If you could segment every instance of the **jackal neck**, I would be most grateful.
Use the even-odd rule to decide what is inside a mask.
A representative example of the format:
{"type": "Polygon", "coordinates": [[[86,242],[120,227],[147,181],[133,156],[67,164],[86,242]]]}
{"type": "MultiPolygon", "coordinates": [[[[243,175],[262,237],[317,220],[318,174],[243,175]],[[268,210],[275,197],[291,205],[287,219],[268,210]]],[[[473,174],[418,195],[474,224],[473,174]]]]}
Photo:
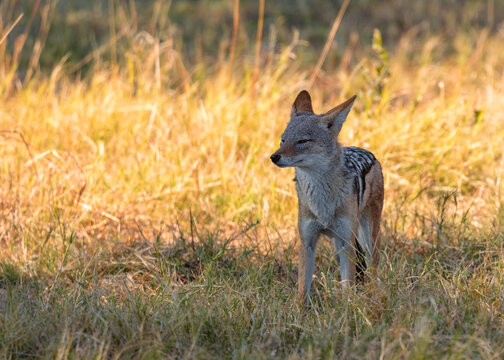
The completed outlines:
{"type": "Polygon", "coordinates": [[[299,202],[306,206],[321,223],[324,226],[329,227],[334,218],[335,212],[342,204],[351,192],[351,183],[345,175],[344,166],[344,158],[341,153],[336,155],[325,163],[316,168],[304,169],[306,168],[296,168],[296,186],[299,202]]]}

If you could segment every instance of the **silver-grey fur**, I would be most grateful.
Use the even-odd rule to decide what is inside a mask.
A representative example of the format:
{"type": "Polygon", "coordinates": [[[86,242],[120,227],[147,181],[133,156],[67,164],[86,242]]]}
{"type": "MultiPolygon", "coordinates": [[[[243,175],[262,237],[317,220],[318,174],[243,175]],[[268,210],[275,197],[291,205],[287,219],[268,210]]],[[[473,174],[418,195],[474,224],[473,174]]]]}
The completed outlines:
{"type": "Polygon", "coordinates": [[[380,165],[374,155],[368,151],[357,147],[342,147],[338,141],[338,135],[356,97],[351,98],[327,113],[319,115],[313,113],[310,95],[304,90],[298,96],[292,108],[291,118],[281,138],[281,147],[270,157],[278,167],[295,167],[296,188],[299,201],[298,227],[302,242],[300,249],[300,273],[299,292],[308,298],[313,272],[316,247],[320,234],[325,235],[332,239],[337,257],[340,264],[341,279],[344,287],[352,282],[355,274],[355,262],[360,263],[359,273],[363,271],[362,265],[369,267],[377,262],[378,233],[383,201],[383,178],[380,165]],[[365,265],[362,257],[365,253],[365,265]]]}

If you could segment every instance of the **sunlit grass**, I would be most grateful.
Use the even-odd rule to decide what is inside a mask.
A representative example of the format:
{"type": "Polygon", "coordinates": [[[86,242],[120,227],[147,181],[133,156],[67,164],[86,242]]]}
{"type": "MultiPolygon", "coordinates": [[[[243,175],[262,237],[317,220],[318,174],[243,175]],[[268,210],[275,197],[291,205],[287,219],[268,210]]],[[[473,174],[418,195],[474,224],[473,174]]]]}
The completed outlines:
{"type": "Polygon", "coordinates": [[[274,168],[269,159],[288,120],[291,104],[298,91],[306,87],[310,71],[295,61],[296,47],[287,47],[263,62],[257,84],[252,84],[252,61],[236,58],[233,70],[223,61],[185,70],[181,56],[172,48],[133,44],[116,65],[98,63],[88,76],[81,80],[57,66],[50,76],[39,75],[23,85],[6,76],[3,80],[0,107],[0,347],[1,356],[152,357],[269,357],[428,358],[441,356],[495,358],[504,354],[501,311],[503,304],[503,228],[502,183],[504,163],[504,84],[502,36],[484,33],[478,36],[461,35],[455,39],[432,38],[421,47],[408,38],[386,59],[376,43],[374,48],[352,54],[357,60],[352,69],[338,68],[322,73],[311,90],[316,112],[324,112],[355,92],[359,96],[341,135],[341,143],[371,149],[383,165],[386,189],[381,264],[378,274],[381,280],[345,293],[339,286],[328,243],[321,245],[316,273],[313,308],[305,311],[295,297],[296,198],[292,170],[274,168]],[[446,53],[442,43],[456,41],[457,53],[446,53]]]}

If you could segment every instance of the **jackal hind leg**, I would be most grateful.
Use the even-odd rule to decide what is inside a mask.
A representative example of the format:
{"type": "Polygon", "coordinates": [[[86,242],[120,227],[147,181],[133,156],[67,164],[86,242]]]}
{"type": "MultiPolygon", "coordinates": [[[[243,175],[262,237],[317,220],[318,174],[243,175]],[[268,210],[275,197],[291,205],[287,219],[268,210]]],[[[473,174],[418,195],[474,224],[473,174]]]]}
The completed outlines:
{"type": "Polygon", "coordinates": [[[374,247],[372,235],[372,221],[369,209],[365,209],[362,213],[359,219],[359,228],[357,240],[360,246],[364,253],[365,259],[365,264],[368,271],[372,271],[373,266],[375,265],[373,259],[373,251],[374,247]]]}
{"type": "Polygon", "coordinates": [[[371,229],[372,251],[372,255],[371,253],[373,268],[377,269],[379,261],[379,251],[381,240],[380,232],[381,218],[382,205],[380,204],[375,206],[371,212],[371,217],[370,215],[371,223],[371,229]]]}

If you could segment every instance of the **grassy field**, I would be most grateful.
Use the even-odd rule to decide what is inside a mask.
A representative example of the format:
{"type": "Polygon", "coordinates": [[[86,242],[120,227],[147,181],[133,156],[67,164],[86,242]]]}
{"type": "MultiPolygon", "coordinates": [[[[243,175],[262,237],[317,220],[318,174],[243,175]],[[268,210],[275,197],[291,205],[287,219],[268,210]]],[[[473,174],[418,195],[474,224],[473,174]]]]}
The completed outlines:
{"type": "MultiPolygon", "coordinates": [[[[51,16],[59,17],[50,3],[41,2],[32,22],[43,29],[34,37],[16,26],[17,12],[0,20],[0,358],[265,358],[496,359],[504,357],[504,68],[504,31],[496,26],[441,33],[413,27],[403,32],[388,52],[377,29],[370,41],[347,40],[343,48],[329,50],[328,63],[313,77],[313,66],[322,52],[291,31],[290,42],[274,42],[264,32],[260,57],[254,57],[255,35],[246,40],[245,30],[210,57],[198,52],[198,40],[187,54],[178,46],[176,34],[158,37],[133,26],[122,28],[117,24],[134,19],[116,1],[117,13],[107,18],[111,37],[82,58],[67,62],[73,55],[63,53],[51,66],[43,46],[56,42],[49,31],[51,16]],[[316,113],[326,111],[354,93],[359,96],[341,134],[341,143],[371,149],[383,166],[386,190],[379,280],[343,292],[329,241],[320,242],[313,288],[313,307],[305,309],[296,296],[297,264],[297,204],[292,169],[277,169],[268,158],[276,149],[297,92],[310,87],[316,113]]],[[[22,22],[31,18],[27,10],[22,22]]]]}

